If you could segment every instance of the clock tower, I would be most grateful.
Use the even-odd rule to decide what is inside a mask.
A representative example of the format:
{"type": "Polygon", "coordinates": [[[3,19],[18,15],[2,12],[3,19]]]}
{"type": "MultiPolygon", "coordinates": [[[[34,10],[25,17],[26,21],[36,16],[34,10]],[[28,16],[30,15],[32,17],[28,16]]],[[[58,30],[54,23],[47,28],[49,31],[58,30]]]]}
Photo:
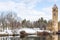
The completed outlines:
{"type": "Polygon", "coordinates": [[[56,32],[58,31],[58,8],[55,3],[52,9],[52,23],[53,31],[56,32]]]}

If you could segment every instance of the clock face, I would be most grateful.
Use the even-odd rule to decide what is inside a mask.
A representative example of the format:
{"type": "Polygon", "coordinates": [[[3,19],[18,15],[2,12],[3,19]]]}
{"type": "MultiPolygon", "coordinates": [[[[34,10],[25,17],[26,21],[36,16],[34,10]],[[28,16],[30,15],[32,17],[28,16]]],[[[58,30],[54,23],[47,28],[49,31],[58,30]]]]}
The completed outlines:
{"type": "Polygon", "coordinates": [[[53,15],[55,16],[57,14],[54,13],[53,15]]]}
{"type": "Polygon", "coordinates": [[[52,10],[55,11],[55,9],[52,10]]]}

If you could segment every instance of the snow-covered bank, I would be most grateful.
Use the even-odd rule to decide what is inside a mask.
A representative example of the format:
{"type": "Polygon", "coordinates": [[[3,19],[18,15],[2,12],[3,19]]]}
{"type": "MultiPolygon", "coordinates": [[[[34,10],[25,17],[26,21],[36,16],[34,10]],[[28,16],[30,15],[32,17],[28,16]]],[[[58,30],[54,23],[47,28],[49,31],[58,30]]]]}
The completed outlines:
{"type": "Polygon", "coordinates": [[[21,31],[24,31],[29,34],[36,34],[38,32],[44,32],[53,33],[51,31],[47,30],[41,30],[38,28],[20,28],[22,29],[17,29],[11,30],[7,29],[9,30],[5,30],[2,32],[0,32],[0,34],[20,34],[21,31]]]}

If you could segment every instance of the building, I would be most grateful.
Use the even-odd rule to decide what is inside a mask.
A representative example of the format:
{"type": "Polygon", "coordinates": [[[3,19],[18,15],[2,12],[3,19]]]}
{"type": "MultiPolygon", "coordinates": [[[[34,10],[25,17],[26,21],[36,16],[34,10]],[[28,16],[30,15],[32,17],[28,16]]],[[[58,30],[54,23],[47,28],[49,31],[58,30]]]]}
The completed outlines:
{"type": "Polygon", "coordinates": [[[53,31],[56,32],[58,31],[58,8],[55,3],[52,9],[52,23],[53,31]]]}

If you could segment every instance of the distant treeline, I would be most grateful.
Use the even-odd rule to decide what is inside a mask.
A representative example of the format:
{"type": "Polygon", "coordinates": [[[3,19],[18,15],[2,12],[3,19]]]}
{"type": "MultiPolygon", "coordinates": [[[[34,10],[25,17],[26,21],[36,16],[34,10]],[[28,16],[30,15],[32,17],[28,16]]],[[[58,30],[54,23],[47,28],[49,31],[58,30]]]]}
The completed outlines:
{"type": "MultiPolygon", "coordinates": [[[[52,20],[50,20],[48,21],[43,19],[43,17],[40,18],[36,21],[31,22],[30,20],[25,20],[27,19],[21,20],[20,16],[19,18],[16,13],[12,12],[5,12],[7,13],[2,12],[0,15],[0,28],[4,29],[8,29],[7,28],[14,30],[13,29],[19,28],[17,29],[22,28],[38,28],[46,30],[46,29],[51,30],[53,29],[52,24],[52,20]]],[[[60,30],[60,20],[58,23],[59,28],[60,30]]]]}

